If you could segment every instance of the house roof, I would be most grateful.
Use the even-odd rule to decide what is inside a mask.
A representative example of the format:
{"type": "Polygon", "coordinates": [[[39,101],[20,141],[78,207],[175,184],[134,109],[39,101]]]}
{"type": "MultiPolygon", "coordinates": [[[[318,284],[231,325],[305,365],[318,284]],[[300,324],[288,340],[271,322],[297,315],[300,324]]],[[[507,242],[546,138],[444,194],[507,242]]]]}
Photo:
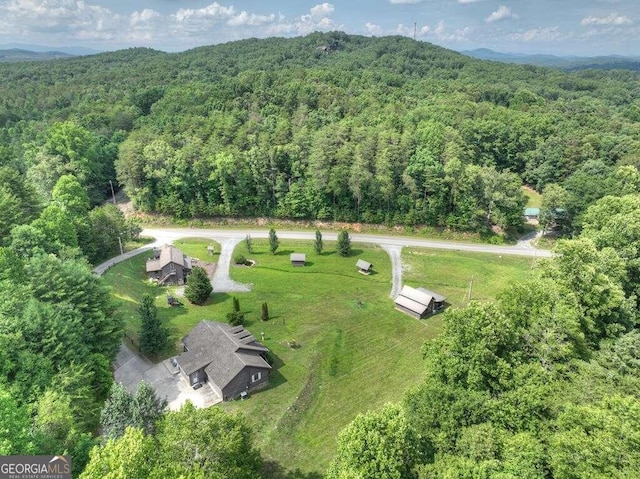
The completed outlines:
{"type": "Polygon", "coordinates": [[[356,262],[356,267],[360,269],[368,271],[372,266],[372,264],[361,259],[358,259],[357,264],[356,262]]]}
{"type": "Polygon", "coordinates": [[[446,297],[434,292],[421,287],[420,286],[417,290],[425,293],[433,297],[434,301],[438,303],[446,301],[446,297]]]}
{"type": "Polygon", "coordinates": [[[399,295],[410,299],[418,303],[425,305],[429,305],[429,304],[433,298],[433,296],[427,292],[405,285],[402,289],[399,295]]]}
{"type": "Polygon", "coordinates": [[[404,296],[398,296],[395,301],[395,304],[405,308],[421,315],[424,314],[428,307],[428,305],[423,304],[404,296]]]}
{"type": "Polygon", "coordinates": [[[306,255],[302,253],[291,253],[290,257],[290,261],[293,262],[306,262],[306,255]]]}
{"type": "Polygon", "coordinates": [[[410,310],[421,315],[427,310],[432,301],[437,302],[444,302],[446,298],[443,296],[423,288],[415,288],[405,285],[395,300],[395,304],[410,310]]]}
{"type": "Polygon", "coordinates": [[[245,367],[250,366],[260,368],[271,369],[271,367],[260,354],[269,351],[266,347],[257,341],[254,336],[241,326],[233,326],[215,321],[203,320],[197,325],[183,338],[183,342],[188,350],[178,357],[178,362],[185,373],[189,375],[203,367],[209,378],[221,389],[228,385],[245,367]]]}
{"type": "Polygon", "coordinates": [[[181,250],[172,245],[166,245],[160,249],[160,256],[156,259],[148,259],[146,265],[146,271],[149,272],[158,271],[162,269],[167,265],[171,263],[179,264],[188,269],[192,269],[191,258],[187,257],[181,250]]]}

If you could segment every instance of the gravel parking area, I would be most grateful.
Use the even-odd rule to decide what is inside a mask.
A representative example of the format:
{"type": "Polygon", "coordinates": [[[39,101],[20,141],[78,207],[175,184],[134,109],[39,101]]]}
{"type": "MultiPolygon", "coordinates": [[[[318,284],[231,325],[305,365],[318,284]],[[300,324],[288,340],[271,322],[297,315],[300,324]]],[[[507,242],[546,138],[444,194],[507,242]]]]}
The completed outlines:
{"type": "Polygon", "coordinates": [[[129,391],[134,392],[139,382],[143,380],[153,386],[158,397],[167,399],[169,410],[177,410],[188,400],[192,402],[195,407],[201,408],[208,407],[223,400],[207,385],[195,391],[168,359],[156,364],[152,363],[133,351],[127,345],[122,344],[116,359],[116,367],[114,375],[116,381],[124,385],[129,391]]]}

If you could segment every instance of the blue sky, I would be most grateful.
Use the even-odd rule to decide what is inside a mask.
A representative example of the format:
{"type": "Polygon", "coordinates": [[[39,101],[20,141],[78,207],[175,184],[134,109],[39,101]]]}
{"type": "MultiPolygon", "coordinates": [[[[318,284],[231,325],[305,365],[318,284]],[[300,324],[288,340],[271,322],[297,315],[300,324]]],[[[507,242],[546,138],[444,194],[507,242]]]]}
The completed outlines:
{"type": "Polygon", "coordinates": [[[585,55],[615,54],[640,55],[640,0],[344,0],[329,2],[305,1],[209,0],[0,0],[0,44],[16,43],[58,46],[80,46],[102,50],[112,50],[136,46],[145,46],[167,51],[180,51],[198,46],[220,43],[249,37],[298,36],[314,31],[340,30],[355,34],[382,36],[400,34],[426,41],[456,50],[488,48],[503,52],[585,55]]]}

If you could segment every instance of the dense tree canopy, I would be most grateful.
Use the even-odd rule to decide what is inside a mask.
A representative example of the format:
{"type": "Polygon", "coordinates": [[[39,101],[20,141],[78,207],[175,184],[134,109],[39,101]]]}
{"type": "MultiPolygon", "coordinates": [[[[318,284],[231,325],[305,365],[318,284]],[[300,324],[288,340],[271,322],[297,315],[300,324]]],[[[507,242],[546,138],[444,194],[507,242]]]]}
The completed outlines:
{"type": "MultiPolygon", "coordinates": [[[[199,216],[268,216],[444,226],[469,230],[486,230],[494,224],[504,229],[520,225],[524,199],[519,189],[522,180],[539,190],[554,182],[567,190],[566,211],[578,229],[581,215],[592,202],[608,194],[638,192],[638,74],[619,71],[562,72],[543,68],[483,62],[425,43],[402,37],[369,38],[332,32],[291,39],[246,40],[174,54],[138,49],[43,63],[3,65],[0,71],[0,166],[27,173],[28,190],[0,191],[0,201],[26,209],[33,217],[37,208],[27,193],[30,187],[49,199],[56,182],[65,175],[75,175],[94,205],[110,193],[109,182],[117,178],[138,208],[187,218],[199,216]],[[626,167],[631,176],[616,173],[618,165],[626,167]],[[317,47],[333,45],[329,52],[317,47]]],[[[8,228],[29,219],[9,218],[8,228]]]]}

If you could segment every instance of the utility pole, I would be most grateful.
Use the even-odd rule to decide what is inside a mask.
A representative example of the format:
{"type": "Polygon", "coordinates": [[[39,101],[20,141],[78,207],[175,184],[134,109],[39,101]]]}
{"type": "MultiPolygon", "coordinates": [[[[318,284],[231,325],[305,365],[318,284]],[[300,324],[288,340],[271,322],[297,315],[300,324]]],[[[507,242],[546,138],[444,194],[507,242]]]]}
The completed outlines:
{"type": "Polygon", "coordinates": [[[415,42],[417,35],[417,22],[414,22],[414,38],[413,38],[415,42]]]}
{"type": "Polygon", "coordinates": [[[120,251],[121,256],[125,254],[124,253],[122,241],[120,236],[118,236],[119,245],[120,251]]]}
{"type": "Polygon", "coordinates": [[[113,204],[116,205],[116,201],[114,187],[112,181],[113,180],[109,180],[110,185],[111,189],[112,195],[113,204]]]}

